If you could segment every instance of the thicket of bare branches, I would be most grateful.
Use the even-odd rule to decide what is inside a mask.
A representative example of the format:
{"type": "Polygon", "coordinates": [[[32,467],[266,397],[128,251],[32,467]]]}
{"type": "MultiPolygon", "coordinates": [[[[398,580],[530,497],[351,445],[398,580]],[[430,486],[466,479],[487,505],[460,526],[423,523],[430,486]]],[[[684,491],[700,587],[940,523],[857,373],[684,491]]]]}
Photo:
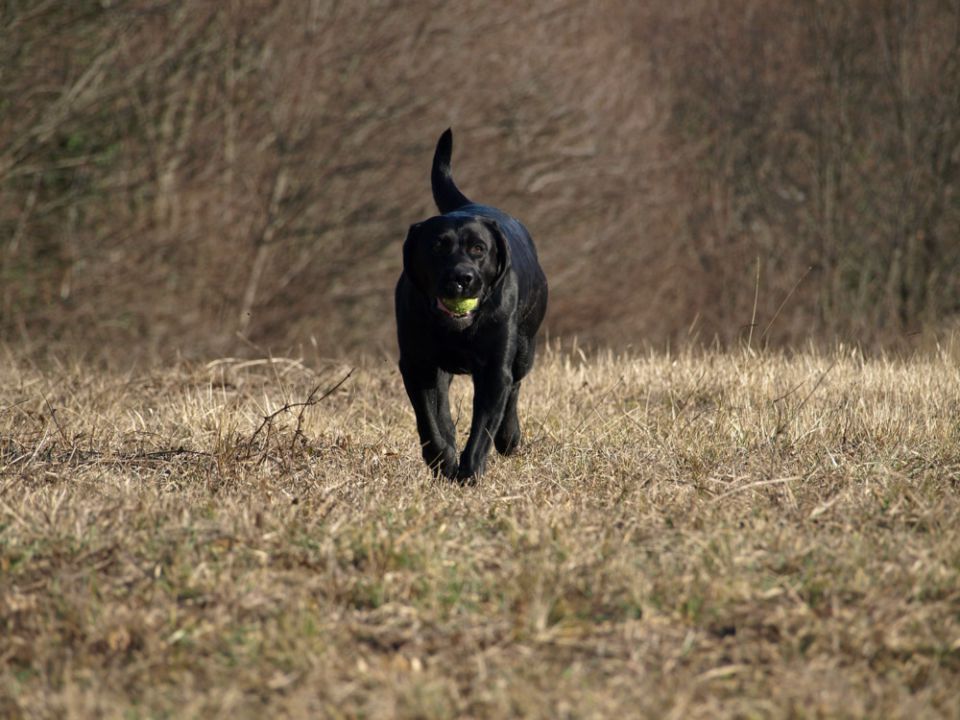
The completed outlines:
{"type": "Polygon", "coordinates": [[[592,8],[573,2],[360,3],[192,2],[145,0],[54,2],[7,0],[0,7],[0,331],[6,339],[38,349],[57,342],[157,356],[236,351],[246,340],[278,349],[313,341],[321,354],[392,347],[392,286],[400,266],[399,247],[408,224],[432,212],[427,175],[433,143],[443,127],[456,128],[455,171],[465,193],[521,216],[534,232],[551,282],[550,332],[620,345],[688,338],[734,340],[749,335],[778,344],[838,336],[887,344],[919,329],[943,330],[960,311],[960,208],[954,191],[960,142],[959,3],[941,0],[882,3],[748,0],[592,8]]]}
{"type": "Polygon", "coordinates": [[[706,300],[723,296],[723,288],[740,284],[736,317],[749,317],[750,296],[744,283],[745,267],[755,257],[761,263],[761,315],[773,319],[782,300],[788,299],[770,334],[782,343],[812,332],[888,343],[907,333],[943,326],[960,311],[960,208],[955,193],[960,157],[960,4],[954,0],[857,0],[841,3],[801,0],[784,3],[744,0],[734,3],[698,2],[660,19],[652,38],[659,54],[660,88],[670,95],[669,135],[677,153],[690,153],[675,165],[685,191],[681,205],[684,245],[704,279],[700,299],[708,325],[724,326],[732,306],[706,300]]]}

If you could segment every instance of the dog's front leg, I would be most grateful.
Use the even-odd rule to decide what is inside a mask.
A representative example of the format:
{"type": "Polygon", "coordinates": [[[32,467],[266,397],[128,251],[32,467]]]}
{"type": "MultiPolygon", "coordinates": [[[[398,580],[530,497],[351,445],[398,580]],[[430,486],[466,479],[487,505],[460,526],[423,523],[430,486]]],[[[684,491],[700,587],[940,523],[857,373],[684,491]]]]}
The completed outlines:
{"type": "Polygon", "coordinates": [[[446,384],[450,378],[442,377],[438,368],[426,368],[401,362],[400,369],[406,390],[414,410],[424,460],[432,469],[448,478],[456,478],[458,470],[456,447],[452,443],[452,422],[445,419],[449,417],[449,409],[440,410],[440,402],[447,403],[446,384]]]}
{"type": "Polygon", "coordinates": [[[497,363],[496,365],[484,368],[474,375],[474,405],[470,435],[460,459],[458,478],[462,480],[468,480],[483,474],[486,460],[495,434],[500,425],[513,384],[511,372],[507,363],[497,363]]]}

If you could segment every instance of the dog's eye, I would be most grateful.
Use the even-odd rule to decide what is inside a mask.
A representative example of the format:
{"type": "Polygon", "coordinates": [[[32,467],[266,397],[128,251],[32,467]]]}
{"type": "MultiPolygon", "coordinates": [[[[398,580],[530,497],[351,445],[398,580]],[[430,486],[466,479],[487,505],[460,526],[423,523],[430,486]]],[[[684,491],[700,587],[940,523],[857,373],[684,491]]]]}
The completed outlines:
{"type": "Polygon", "coordinates": [[[434,239],[432,243],[432,251],[437,254],[443,252],[444,246],[442,240],[438,239],[434,239]]]}
{"type": "Polygon", "coordinates": [[[480,243],[476,243],[471,245],[469,249],[469,254],[476,257],[479,257],[483,255],[485,251],[485,246],[480,243]]]}

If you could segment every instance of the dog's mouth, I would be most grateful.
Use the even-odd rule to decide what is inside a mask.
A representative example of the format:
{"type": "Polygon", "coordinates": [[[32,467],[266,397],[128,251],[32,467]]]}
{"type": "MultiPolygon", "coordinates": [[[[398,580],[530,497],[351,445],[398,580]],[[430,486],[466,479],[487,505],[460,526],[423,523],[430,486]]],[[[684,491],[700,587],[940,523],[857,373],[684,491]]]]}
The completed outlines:
{"type": "Polygon", "coordinates": [[[449,317],[456,319],[463,319],[471,317],[479,305],[479,298],[443,298],[437,297],[436,307],[444,314],[449,317]]]}

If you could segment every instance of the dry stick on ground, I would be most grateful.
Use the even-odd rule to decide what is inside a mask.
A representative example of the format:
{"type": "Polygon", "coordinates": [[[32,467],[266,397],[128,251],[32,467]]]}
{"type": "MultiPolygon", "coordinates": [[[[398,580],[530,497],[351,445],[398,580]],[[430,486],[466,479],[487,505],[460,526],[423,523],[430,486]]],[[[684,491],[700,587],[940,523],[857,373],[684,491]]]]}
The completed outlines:
{"type": "MultiPolygon", "coordinates": [[[[317,397],[316,396],[320,389],[320,385],[315,386],[305,401],[292,403],[288,402],[277,410],[264,416],[261,423],[246,442],[247,458],[251,455],[254,442],[265,427],[269,431],[272,427],[273,420],[280,415],[295,408],[300,408],[297,418],[297,423],[291,443],[291,450],[296,439],[302,436],[302,428],[303,416],[307,408],[318,404],[328,397],[339,388],[352,376],[355,369],[351,368],[344,377],[317,397]]],[[[265,458],[266,452],[261,459],[265,458]]]]}
{"type": "Polygon", "coordinates": [[[65,445],[71,445],[56,415],[56,410],[50,403],[45,393],[41,389],[41,393],[44,403],[48,410],[51,422],[53,423],[65,445]]]}
{"type": "MultiPolygon", "coordinates": [[[[105,452],[93,449],[86,449],[73,445],[61,452],[57,453],[49,452],[47,461],[51,463],[59,463],[75,467],[86,464],[103,463],[110,465],[123,465],[147,462],[160,462],[183,456],[210,457],[211,453],[207,451],[195,450],[184,447],[167,448],[146,452],[105,452]]],[[[0,474],[39,453],[43,441],[31,450],[27,450],[23,445],[19,447],[20,454],[4,465],[0,465],[0,474]]],[[[7,442],[17,443],[16,439],[7,442]]]]}
{"type": "MultiPolygon", "coordinates": [[[[776,438],[784,432],[789,421],[798,416],[803,408],[822,383],[825,378],[833,369],[837,363],[837,358],[834,358],[830,365],[821,373],[813,387],[807,395],[802,400],[794,411],[791,418],[784,420],[778,409],[778,422],[771,439],[776,438]]],[[[787,397],[798,389],[799,385],[773,402],[774,406],[778,401],[787,397]]]]}

